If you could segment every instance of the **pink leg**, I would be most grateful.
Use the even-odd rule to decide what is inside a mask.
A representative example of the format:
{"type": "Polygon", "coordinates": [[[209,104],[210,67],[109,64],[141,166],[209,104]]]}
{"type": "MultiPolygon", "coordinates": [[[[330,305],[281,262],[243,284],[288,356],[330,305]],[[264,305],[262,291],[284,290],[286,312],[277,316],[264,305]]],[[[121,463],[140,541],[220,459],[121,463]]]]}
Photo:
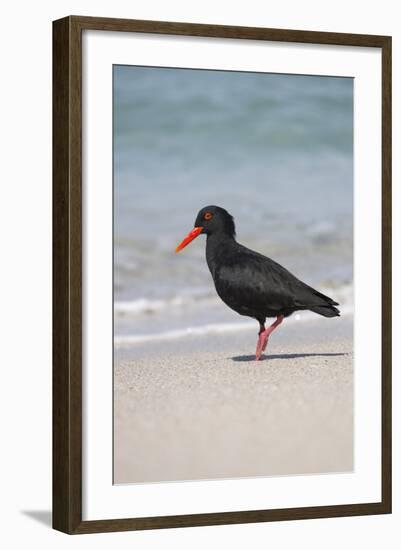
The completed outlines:
{"type": "Polygon", "coordinates": [[[263,335],[265,331],[265,330],[264,326],[259,332],[259,333],[256,350],[256,360],[259,360],[262,354],[264,342],[263,339],[263,335]]]}
{"type": "Polygon", "coordinates": [[[270,334],[282,323],[285,316],[281,315],[277,317],[275,322],[266,329],[261,327],[257,344],[256,353],[256,360],[260,360],[262,353],[266,348],[270,334]]]}

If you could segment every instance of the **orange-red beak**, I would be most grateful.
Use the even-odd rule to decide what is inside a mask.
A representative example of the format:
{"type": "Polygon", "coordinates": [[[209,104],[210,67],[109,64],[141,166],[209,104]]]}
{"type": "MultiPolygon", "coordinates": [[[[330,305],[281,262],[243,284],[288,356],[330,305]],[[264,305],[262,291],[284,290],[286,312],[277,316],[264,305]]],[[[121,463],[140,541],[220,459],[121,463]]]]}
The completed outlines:
{"type": "Polygon", "coordinates": [[[195,227],[182,241],[176,248],[175,251],[177,253],[185,247],[201,233],[203,229],[203,227],[195,227]]]}

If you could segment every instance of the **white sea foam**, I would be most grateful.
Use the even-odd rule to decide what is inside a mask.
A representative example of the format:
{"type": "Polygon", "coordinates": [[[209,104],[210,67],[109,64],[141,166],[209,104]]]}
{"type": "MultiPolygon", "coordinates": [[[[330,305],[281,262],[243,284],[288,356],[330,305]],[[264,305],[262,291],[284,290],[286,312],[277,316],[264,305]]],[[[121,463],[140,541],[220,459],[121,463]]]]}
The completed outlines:
{"type": "Polygon", "coordinates": [[[183,305],[183,300],[180,296],[175,298],[162,300],[155,300],[144,298],[136,299],[138,300],[116,302],[114,306],[114,310],[116,314],[127,315],[133,315],[145,313],[153,313],[158,312],[168,307],[179,307],[183,305]]]}
{"type": "Polygon", "coordinates": [[[127,316],[127,315],[154,314],[166,309],[187,307],[192,305],[196,302],[211,305],[218,303],[218,298],[210,295],[206,296],[199,296],[196,294],[185,294],[164,299],[154,299],[142,298],[130,301],[121,301],[115,302],[114,307],[115,314],[127,316]]]}
{"type": "Polygon", "coordinates": [[[248,323],[243,322],[241,323],[221,323],[209,324],[201,326],[191,327],[152,334],[134,335],[122,335],[114,337],[114,344],[117,346],[127,346],[152,341],[176,340],[188,336],[200,336],[208,334],[215,334],[233,332],[247,330],[254,327],[248,323]]]}

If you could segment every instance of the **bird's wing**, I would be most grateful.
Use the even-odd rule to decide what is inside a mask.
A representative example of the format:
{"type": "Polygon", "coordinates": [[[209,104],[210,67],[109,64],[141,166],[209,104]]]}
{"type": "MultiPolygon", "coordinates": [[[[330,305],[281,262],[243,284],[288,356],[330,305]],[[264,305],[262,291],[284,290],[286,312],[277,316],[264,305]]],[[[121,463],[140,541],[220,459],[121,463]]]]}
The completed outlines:
{"type": "Polygon", "coordinates": [[[335,304],[335,302],[307,285],[298,279],[282,266],[276,262],[256,252],[240,246],[235,257],[222,263],[215,277],[216,290],[222,289],[224,296],[220,296],[226,301],[230,300],[231,307],[240,306],[246,304],[246,308],[263,311],[267,306],[270,311],[280,311],[284,309],[293,310],[318,306],[335,304]]]}

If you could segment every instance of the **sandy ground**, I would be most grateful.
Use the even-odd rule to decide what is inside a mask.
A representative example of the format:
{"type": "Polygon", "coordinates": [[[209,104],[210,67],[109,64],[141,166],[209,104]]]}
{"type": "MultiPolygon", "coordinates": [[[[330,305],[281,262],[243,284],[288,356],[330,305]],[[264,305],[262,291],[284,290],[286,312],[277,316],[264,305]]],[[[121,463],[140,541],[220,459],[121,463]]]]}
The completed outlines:
{"type": "Polygon", "coordinates": [[[125,483],[341,472],[353,470],[353,384],[352,319],[341,318],[283,325],[270,338],[267,357],[262,361],[255,363],[253,354],[257,334],[246,330],[239,333],[199,337],[150,345],[136,346],[129,351],[118,352],[115,359],[114,398],[115,407],[114,428],[114,483],[125,483]]]}

